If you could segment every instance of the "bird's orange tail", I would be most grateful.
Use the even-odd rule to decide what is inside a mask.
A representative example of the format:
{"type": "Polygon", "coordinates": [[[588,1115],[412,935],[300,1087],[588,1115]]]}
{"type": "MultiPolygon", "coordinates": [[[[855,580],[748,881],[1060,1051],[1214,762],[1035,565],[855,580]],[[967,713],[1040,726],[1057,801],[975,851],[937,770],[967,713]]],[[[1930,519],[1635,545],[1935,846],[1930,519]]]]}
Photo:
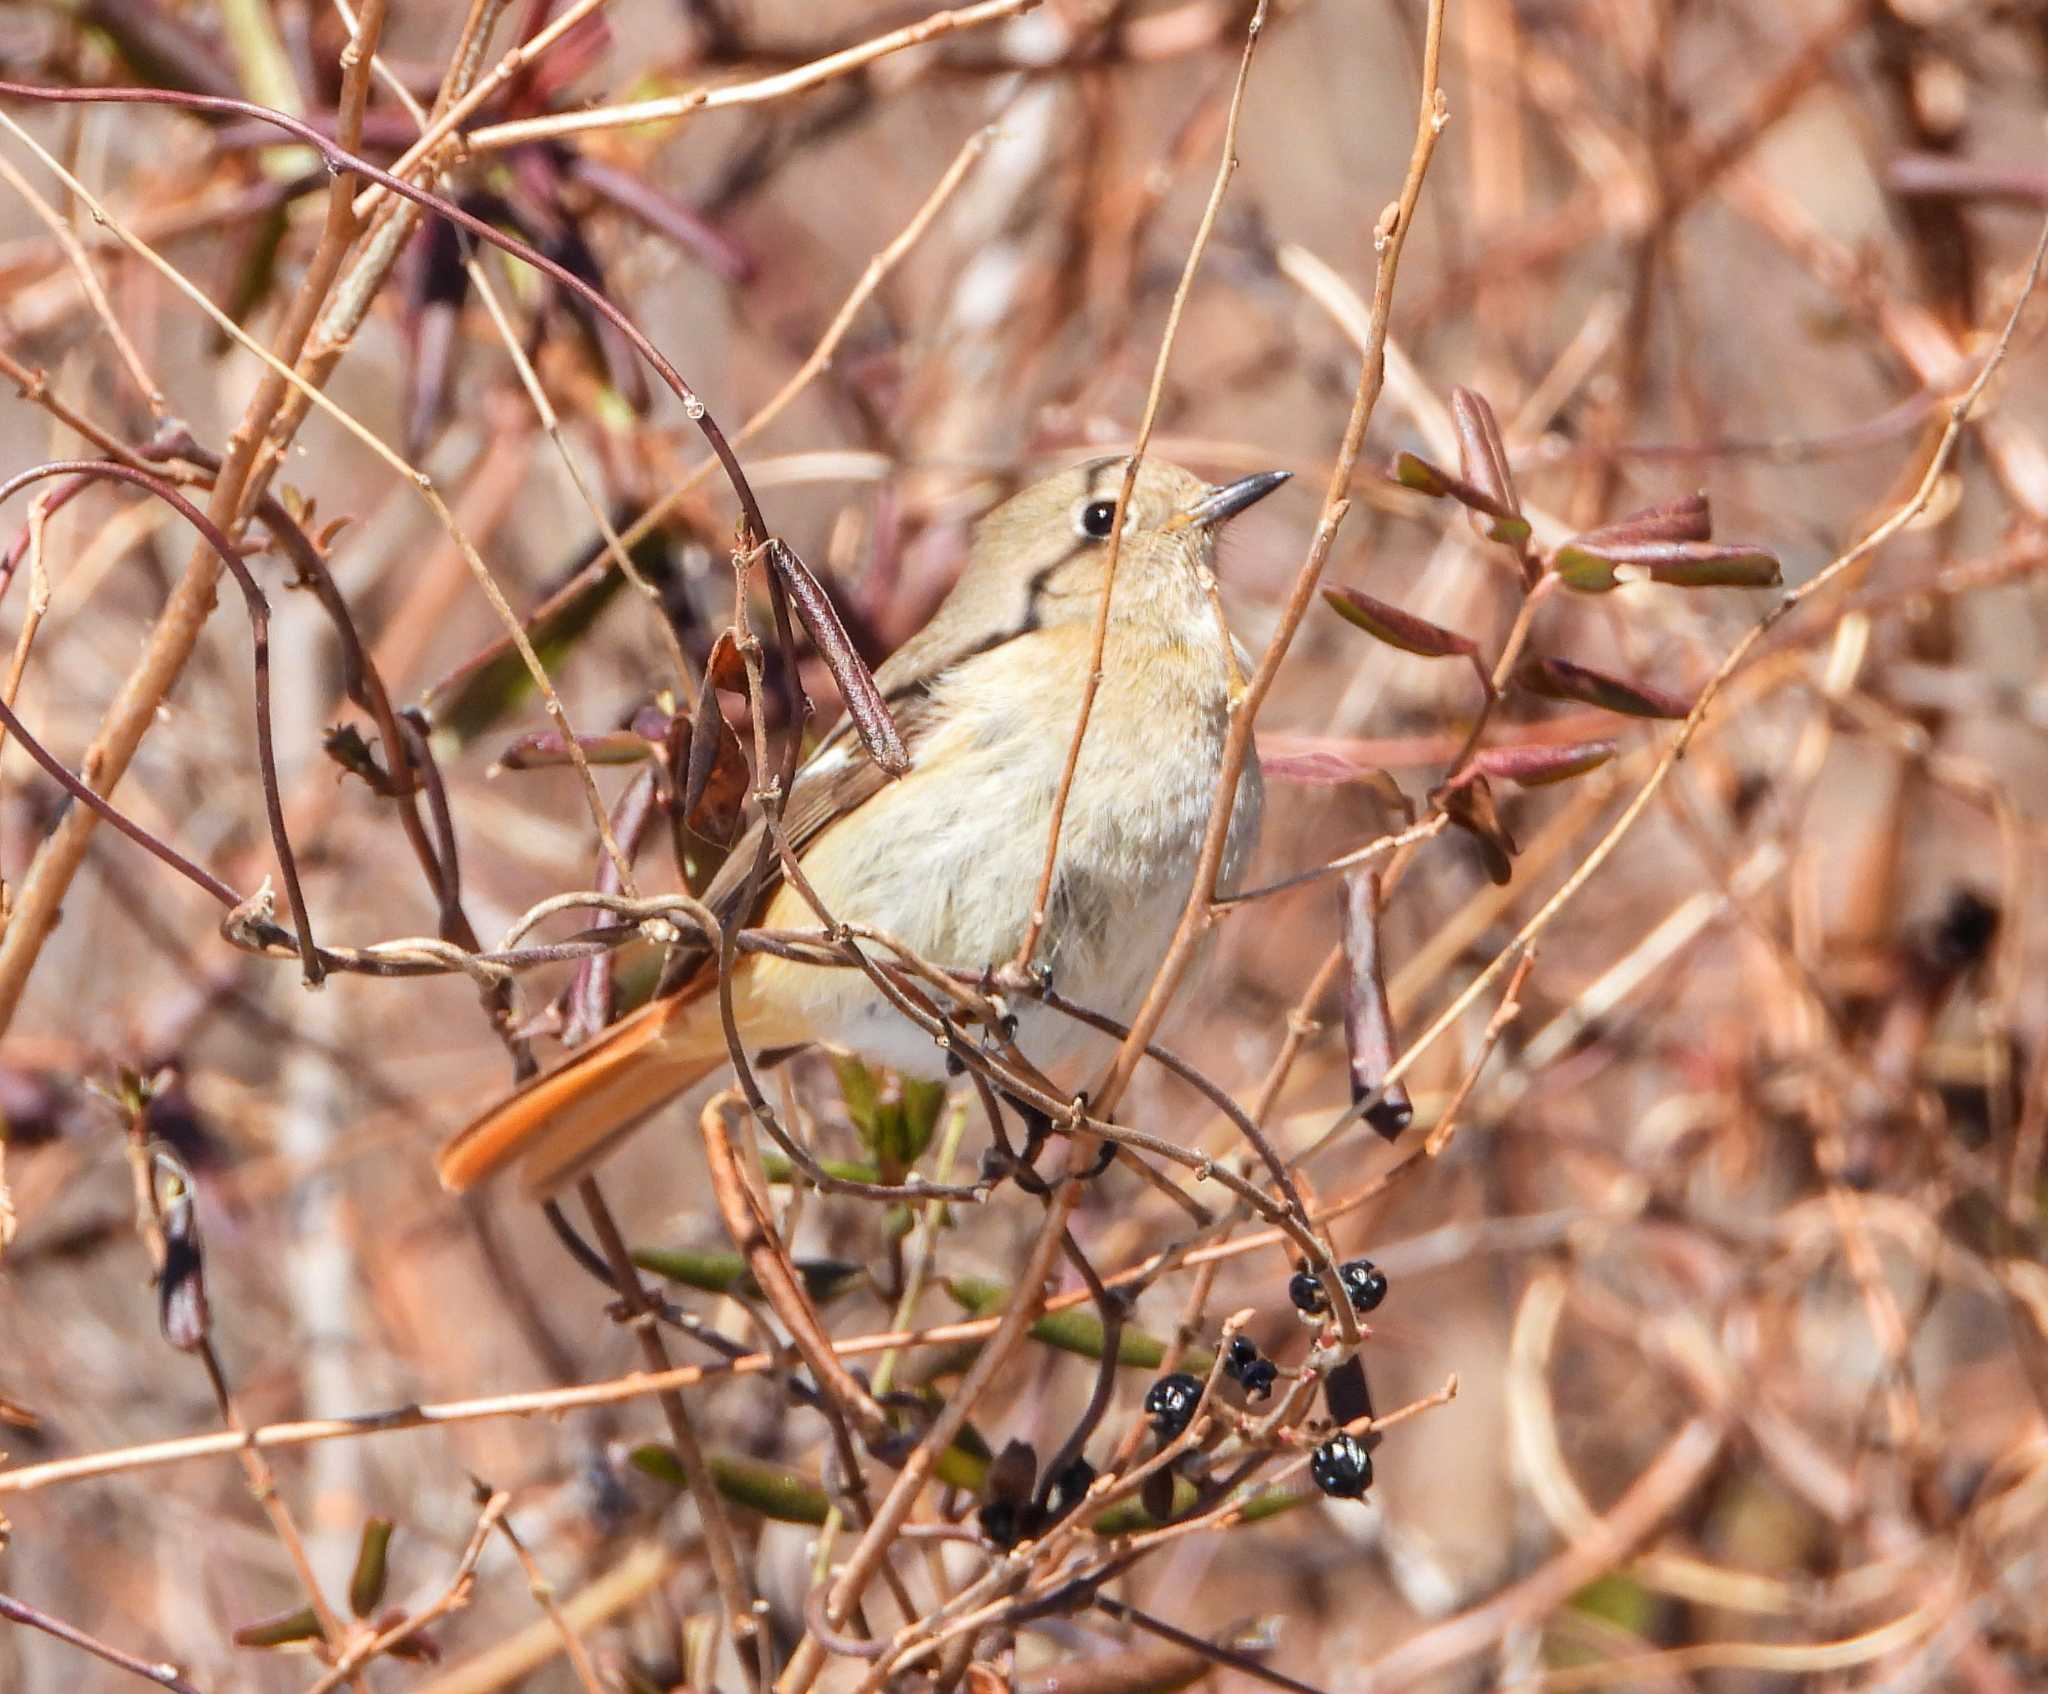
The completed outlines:
{"type": "Polygon", "coordinates": [[[650,1112],[716,1070],[727,1058],[710,972],[678,993],[651,1002],[618,1022],[553,1069],[530,1080],[446,1141],[437,1157],[437,1172],[445,1189],[464,1192],[517,1160],[521,1166],[521,1186],[531,1198],[547,1198],[586,1172],[650,1112]]]}

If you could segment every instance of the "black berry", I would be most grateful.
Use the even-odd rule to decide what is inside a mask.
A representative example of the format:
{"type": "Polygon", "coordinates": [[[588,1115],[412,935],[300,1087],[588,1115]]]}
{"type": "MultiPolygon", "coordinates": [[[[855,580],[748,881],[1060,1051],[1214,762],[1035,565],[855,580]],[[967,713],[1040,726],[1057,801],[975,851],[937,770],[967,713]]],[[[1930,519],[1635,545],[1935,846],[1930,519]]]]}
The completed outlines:
{"type": "Polygon", "coordinates": [[[1203,1384],[1197,1377],[1183,1372],[1164,1376],[1155,1382],[1146,1395],[1144,1409],[1154,1428],[1162,1440],[1172,1440],[1187,1428],[1201,1397],[1203,1384]]]}
{"type": "Polygon", "coordinates": [[[1311,1460],[1310,1473],[1315,1485],[1324,1493],[1335,1498],[1352,1499],[1363,1497],[1374,1479],[1371,1459],[1362,1443],[1349,1433],[1334,1436],[1317,1448],[1311,1460]]]}
{"type": "Polygon", "coordinates": [[[1388,1291],[1388,1278],[1369,1260],[1363,1258],[1346,1262],[1340,1268],[1340,1277],[1355,1309],[1361,1313],[1370,1313],[1382,1303],[1388,1291]]]}
{"type": "Polygon", "coordinates": [[[1311,1316],[1326,1312],[1328,1303],[1319,1279],[1311,1272],[1304,1270],[1296,1273],[1291,1277],[1288,1286],[1289,1298],[1298,1311],[1311,1316]]]}

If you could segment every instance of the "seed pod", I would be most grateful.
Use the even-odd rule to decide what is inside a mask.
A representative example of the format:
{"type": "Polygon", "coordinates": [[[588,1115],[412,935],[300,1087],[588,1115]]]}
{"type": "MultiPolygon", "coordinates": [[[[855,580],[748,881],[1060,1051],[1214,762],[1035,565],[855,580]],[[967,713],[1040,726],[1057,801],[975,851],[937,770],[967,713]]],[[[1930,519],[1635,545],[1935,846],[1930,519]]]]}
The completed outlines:
{"type": "Polygon", "coordinates": [[[1379,928],[1380,882],[1375,871],[1356,871],[1345,877],[1342,895],[1342,938],[1347,968],[1343,983],[1343,1014],[1354,1104],[1369,1099],[1365,1120],[1383,1139],[1394,1141],[1412,1120],[1413,1108],[1406,1090],[1400,1083],[1385,1087],[1385,1079],[1398,1051],[1385,984],[1379,928]]]}
{"type": "MultiPolygon", "coordinates": [[[[1331,1419],[1340,1426],[1374,1415],[1361,1356],[1355,1354],[1328,1374],[1324,1381],[1325,1404],[1331,1419]]],[[[1370,1447],[1374,1438],[1367,1436],[1364,1443],[1370,1447]]]]}
{"type": "Polygon", "coordinates": [[[205,1288],[202,1245],[191,1187],[181,1167],[162,1153],[155,1159],[167,1193],[161,1205],[165,1254],[158,1276],[160,1329],[166,1341],[179,1350],[191,1352],[204,1345],[210,1329],[210,1311],[205,1288]]]}

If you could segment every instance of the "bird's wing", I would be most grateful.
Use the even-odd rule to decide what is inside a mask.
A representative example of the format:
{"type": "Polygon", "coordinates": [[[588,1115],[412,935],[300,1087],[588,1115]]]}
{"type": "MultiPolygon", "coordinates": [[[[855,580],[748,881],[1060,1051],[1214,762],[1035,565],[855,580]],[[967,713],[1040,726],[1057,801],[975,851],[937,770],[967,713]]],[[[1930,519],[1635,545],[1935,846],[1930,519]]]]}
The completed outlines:
{"type": "MultiPolygon", "coordinates": [[[[1040,594],[1049,570],[1027,578],[969,570],[932,620],[877,669],[874,678],[888,704],[914,769],[920,747],[935,729],[932,687],[948,670],[1037,629],[1040,594]]],[[[869,758],[849,720],[842,719],[798,770],[784,807],[784,829],[792,851],[800,854],[811,840],[858,808],[892,780],[869,758]]],[[[746,914],[736,910],[761,844],[764,822],[756,816],[712,881],[705,900],[723,923],[753,920],[781,881],[780,866],[770,860],[746,914]]]]}

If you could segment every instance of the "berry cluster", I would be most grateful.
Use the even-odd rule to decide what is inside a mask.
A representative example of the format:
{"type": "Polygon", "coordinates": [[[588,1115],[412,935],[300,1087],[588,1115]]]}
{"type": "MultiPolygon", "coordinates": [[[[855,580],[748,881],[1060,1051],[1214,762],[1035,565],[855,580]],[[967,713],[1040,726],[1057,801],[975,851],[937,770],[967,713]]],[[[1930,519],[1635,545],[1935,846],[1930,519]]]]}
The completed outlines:
{"type": "MultiPolygon", "coordinates": [[[[1345,1262],[1339,1268],[1340,1279],[1355,1310],[1361,1314],[1370,1313],[1382,1303],[1388,1291],[1388,1278],[1368,1259],[1361,1258],[1345,1262]]],[[[1314,1316],[1327,1312],[1328,1303],[1319,1279],[1310,1271],[1298,1271],[1289,1281],[1288,1291],[1291,1302],[1303,1314],[1314,1316]]]]}
{"type": "Polygon", "coordinates": [[[1262,1358],[1256,1345],[1243,1335],[1230,1338],[1224,1364],[1224,1373],[1240,1384],[1249,1398],[1264,1400],[1270,1397],[1279,1369],[1271,1360],[1262,1358]]]}
{"type": "MultiPolygon", "coordinates": [[[[1378,1437],[1361,1438],[1340,1430],[1314,1449],[1309,1473],[1318,1490],[1336,1499],[1359,1499],[1367,1493],[1374,1479],[1370,1448],[1378,1437]]],[[[1190,1426],[1205,1389],[1203,1379],[1184,1370],[1157,1378],[1148,1391],[1142,1407],[1162,1445],[1181,1436],[1190,1426]]],[[[1224,1345],[1222,1369],[1251,1399],[1267,1400],[1276,1384],[1280,1369],[1247,1336],[1231,1335],[1224,1345]]],[[[1332,1420],[1340,1425],[1372,1417],[1360,1360],[1354,1357],[1337,1367],[1324,1384],[1332,1420]]],[[[1389,1292],[1388,1278],[1370,1259],[1358,1258],[1340,1264],[1338,1277],[1355,1311],[1363,1315],[1378,1309],[1389,1292]]],[[[1289,1301],[1302,1314],[1317,1318],[1328,1313],[1328,1301],[1319,1278],[1305,1269],[1294,1273],[1288,1285],[1289,1301]]]]}

